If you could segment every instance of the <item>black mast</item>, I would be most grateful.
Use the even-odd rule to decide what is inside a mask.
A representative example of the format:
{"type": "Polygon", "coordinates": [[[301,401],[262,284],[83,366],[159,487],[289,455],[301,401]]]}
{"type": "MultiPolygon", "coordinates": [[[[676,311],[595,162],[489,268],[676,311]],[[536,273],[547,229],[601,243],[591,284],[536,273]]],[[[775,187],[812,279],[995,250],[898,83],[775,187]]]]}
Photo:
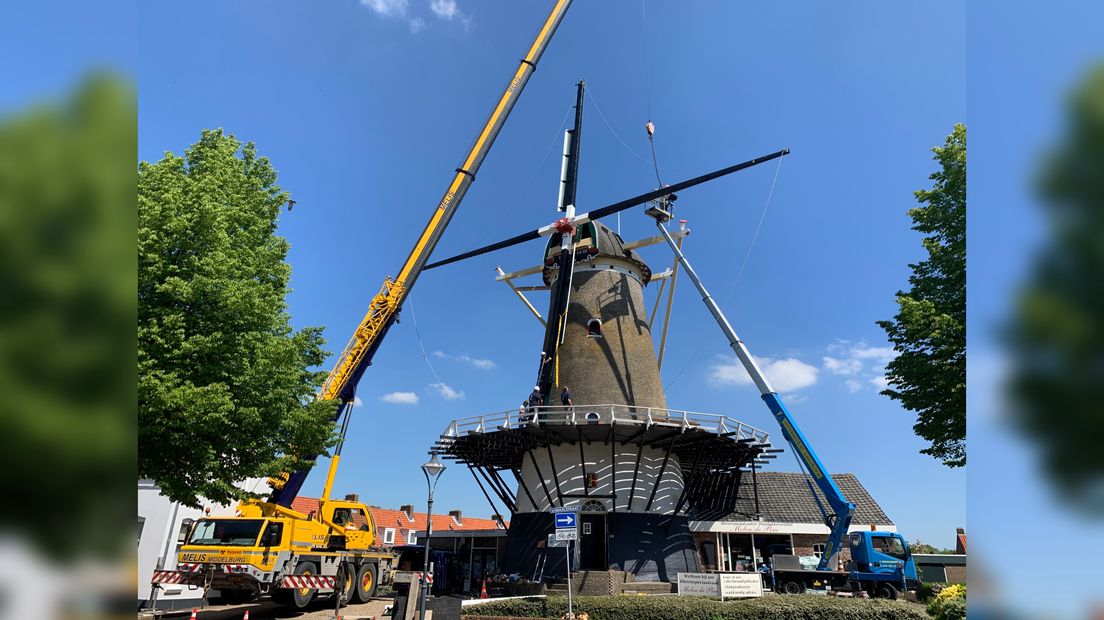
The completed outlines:
{"type": "MultiPolygon", "coordinates": [[[[566,321],[574,261],[574,226],[565,226],[561,231],[561,252],[557,260],[559,274],[551,294],[549,319],[547,323],[543,350],[545,355],[541,362],[539,386],[545,405],[554,403],[551,391],[554,381],[558,351],[566,321]],[[564,240],[563,235],[569,236],[564,240]]],[[[577,84],[574,125],[568,132],[565,152],[566,164],[561,182],[563,186],[562,200],[558,206],[560,211],[567,211],[568,207],[573,209],[568,215],[573,218],[577,192],[585,82],[581,79],[577,84]]]]}

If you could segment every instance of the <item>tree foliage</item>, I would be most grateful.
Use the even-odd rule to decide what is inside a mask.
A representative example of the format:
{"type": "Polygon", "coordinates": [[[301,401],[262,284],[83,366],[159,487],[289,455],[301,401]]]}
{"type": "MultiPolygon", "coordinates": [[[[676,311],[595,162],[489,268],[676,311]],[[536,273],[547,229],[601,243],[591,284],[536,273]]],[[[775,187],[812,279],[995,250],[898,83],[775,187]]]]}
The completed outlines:
{"type": "Polygon", "coordinates": [[[156,163],[141,162],[138,174],[138,364],[139,476],[156,480],[166,497],[195,506],[201,497],[223,503],[244,495],[233,483],[302,467],[320,453],[332,439],[334,403],[312,400],[326,374],[310,370],[324,361],[321,328],[291,329],[285,304],[291,268],[285,262],[288,242],[275,234],[278,214],[287,199],[267,158],[258,156],[254,146],[210,129],[180,157],[169,153],[156,163]]]}
{"type": "Polygon", "coordinates": [[[134,221],[136,115],[134,90],[127,82],[108,73],[87,77],[64,101],[41,103],[0,120],[0,392],[3,396],[0,439],[0,493],[8,501],[0,515],[0,528],[14,531],[54,557],[119,553],[120,523],[133,521],[133,499],[134,425],[134,300],[135,270],[131,249],[134,221]]]}
{"type": "Polygon", "coordinates": [[[932,149],[941,169],[929,176],[934,182],[932,189],[915,191],[915,197],[923,205],[909,210],[915,230],[925,235],[922,242],[928,258],[911,265],[910,291],[897,293],[898,312],[892,320],[879,321],[898,355],[888,364],[886,376],[889,387],[881,393],[899,401],[905,409],[916,412],[915,433],[931,444],[920,452],[941,460],[946,466],[959,467],[966,463],[966,127],[957,123],[943,146],[932,149]]]}
{"type": "Polygon", "coordinates": [[[1098,444],[1104,435],[1104,210],[1104,65],[1091,72],[1071,98],[1066,129],[1059,145],[1044,163],[1040,183],[1047,235],[1046,244],[1038,254],[1029,281],[1019,296],[1010,333],[1014,357],[1011,387],[1013,419],[1039,449],[1043,467],[1060,492],[1073,505],[1090,513],[1104,514],[1104,452],[1098,444]]]}

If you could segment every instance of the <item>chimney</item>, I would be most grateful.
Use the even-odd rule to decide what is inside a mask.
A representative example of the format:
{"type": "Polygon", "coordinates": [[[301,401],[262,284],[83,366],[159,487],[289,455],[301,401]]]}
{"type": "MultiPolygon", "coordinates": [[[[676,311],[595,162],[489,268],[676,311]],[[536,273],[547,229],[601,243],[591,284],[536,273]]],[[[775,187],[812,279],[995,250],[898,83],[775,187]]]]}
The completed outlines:
{"type": "Polygon", "coordinates": [[[345,495],[345,501],[354,502],[359,502],[359,498],[358,494],[352,493],[345,495]]]}
{"type": "Polygon", "coordinates": [[[414,510],[413,505],[404,505],[400,507],[400,511],[404,513],[408,521],[414,521],[414,510]]]}
{"type": "Polygon", "coordinates": [[[501,514],[495,513],[490,517],[497,523],[497,527],[505,529],[504,519],[501,514]]]}
{"type": "Polygon", "coordinates": [[[454,521],[458,525],[462,525],[462,521],[461,517],[462,515],[461,510],[457,509],[449,511],[449,515],[454,521]]]}

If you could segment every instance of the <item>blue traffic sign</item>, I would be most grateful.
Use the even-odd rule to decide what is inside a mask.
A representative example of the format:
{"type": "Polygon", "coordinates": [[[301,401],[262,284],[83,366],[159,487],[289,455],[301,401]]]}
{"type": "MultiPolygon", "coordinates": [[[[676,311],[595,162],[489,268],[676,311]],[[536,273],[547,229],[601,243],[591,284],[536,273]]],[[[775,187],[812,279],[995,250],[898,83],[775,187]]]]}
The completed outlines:
{"type": "Polygon", "coordinates": [[[577,518],[576,513],[571,512],[569,513],[558,513],[554,514],[554,521],[556,529],[562,529],[577,528],[577,518]]]}

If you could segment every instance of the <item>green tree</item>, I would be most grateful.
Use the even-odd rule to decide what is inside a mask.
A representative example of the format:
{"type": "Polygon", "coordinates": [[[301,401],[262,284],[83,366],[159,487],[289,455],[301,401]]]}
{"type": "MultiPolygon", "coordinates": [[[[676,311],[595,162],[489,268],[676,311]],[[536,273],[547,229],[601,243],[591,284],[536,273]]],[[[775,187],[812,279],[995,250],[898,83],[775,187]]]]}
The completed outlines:
{"type": "Polygon", "coordinates": [[[1039,186],[1044,202],[1045,245],[1038,254],[1027,284],[1018,297],[1010,333],[1013,356],[1010,390],[1012,418],[1039,450],[1043,468],[1060,493],[1073,506],[1091,513],[1104,514],[1104,452],[1098,443],[1104,435],[1104,225],[1104,65],[1089,73],[1070,99],[1064,136],[1043,164],[1039,186]]]}
{"type": "Polygon", "coordinates": [[[326,374],[310,370],[324,361],[320,328],[291,329],[285,304],[291,267],[284,263],[289,243],[275,234],[278,214],[287,199],[267,158],[258,156],[252,143],[243,144],[219,130],[206,132],[181,157],[168,153],[155,164],[141,162],[138,174],[138,356],[139,476],[156,480],[166,497],[195,506],[201,497],[221,503],[246,495],[233,484],[244,479],[293,470],[311,462],[332,440],[335,403],[313,400],[326,374]]]}
{"type": "Polygon", "coordinates": [[[0,120],[0,392],[3,396],[0,439],[0,493],[6,500],[0,524],[55,557],[133,552],[133,535],[126,535],[127,547],[119,547],[120,523],[134,521],[134,493],[134,296],[136,278],[132,252],[134,221],[136,117],[134,89],[119,77],[101,73],[83,80],[64,101],[44,102],[0,120]]]}
{"type": "Polygon", "coordinates": [[[941,549],[918,540],[908,544],[912,553],[925,554],[954,554],[954,550],[948,549],[941,549]]]}
{"type": "Polygon", "coordinates": [[[887,366],[886,378],[890,386],[881,393],[899,401],[905,409],[916,412],[915,433],[931,443],[920,452],[935,457],[951,468],[966,464],[966,406],[966,127],[958,123],[943,145],[932,150],[941,169],[930,176],[934,183],[932,189],[915,191],[915,196],[922,205],[909,210],[915,230],[925,235],[922,242],[928,256],[925,260],[911,265],[910,290],[897,292],[898,311],[893,320],[879,321],[898,355],[887,366]]]}

